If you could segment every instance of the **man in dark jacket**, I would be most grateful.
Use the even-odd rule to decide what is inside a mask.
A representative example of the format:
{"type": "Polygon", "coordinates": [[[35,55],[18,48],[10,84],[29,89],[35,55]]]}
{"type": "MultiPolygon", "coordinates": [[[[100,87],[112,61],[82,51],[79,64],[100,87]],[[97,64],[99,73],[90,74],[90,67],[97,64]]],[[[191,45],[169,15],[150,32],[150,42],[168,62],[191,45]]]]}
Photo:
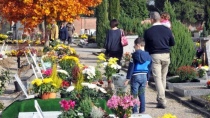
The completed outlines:
{"type": "MultiPolygon", "coordinates": [[[[138,38],[134,41],[135,47],[134,45],[135,51],[132,55],[132,58],[129,64],[128,70],[127,73],[127,80],[125,83],[125,85],[127,85],[129,80],[131,80],[130,85],[131,83],[131,94],[135,96],[138,96],[141,103],[140,102],[140,106],[139,113],[144,113],[145,111],[145,88],[147,85],[148,80],[150,75],[151,64],[151,60],[152,60],[148,52],[145,52],[144,49],[145,42],[144,42],[143,38],[138,38]]],[[[136,104],[133,109],[133,113],[138,113],[137,106],[136,104]]]]}
{"type": "Polygon", "coordinates": [[[149,52],[152,58],[152,71],[156,86],[156,89],[158,93],[157,96],[157,100],[158,102],[157,107],[160,108],[165,108],[166,106],[165,92],[166,84],[166,77],[168,72],[168,68],[170,63],[170,47],[175,45],[175,43],[173,35],[171,31],[168,27],[163,26],[160,22],[161,17],[160,16],[158,12],[151,12],[150,15],[151,23],[154,25],[147,30],[146,30],[144,35],[145,43],[145,50],[149,52]]]}

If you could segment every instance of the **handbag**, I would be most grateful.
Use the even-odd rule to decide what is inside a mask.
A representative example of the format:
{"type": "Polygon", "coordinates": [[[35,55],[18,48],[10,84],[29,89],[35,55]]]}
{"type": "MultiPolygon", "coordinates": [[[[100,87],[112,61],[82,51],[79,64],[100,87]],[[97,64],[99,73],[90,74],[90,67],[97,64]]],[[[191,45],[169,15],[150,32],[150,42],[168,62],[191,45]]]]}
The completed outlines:
{"type": "Polygon", "coordinates": [[[123,30],[121,30],[121,42],[122,46],[127,46],[128,45],[128,41],[125,35],[123,30]]]}

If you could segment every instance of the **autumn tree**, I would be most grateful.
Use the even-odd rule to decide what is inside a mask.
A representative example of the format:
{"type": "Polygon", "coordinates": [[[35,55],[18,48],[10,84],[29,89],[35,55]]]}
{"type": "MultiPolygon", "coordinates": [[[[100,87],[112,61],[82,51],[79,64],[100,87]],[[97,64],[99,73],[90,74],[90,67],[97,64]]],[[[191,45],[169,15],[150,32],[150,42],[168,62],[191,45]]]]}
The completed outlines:
{"type": "Polygon", "coordinates": [[[102,0],[70,0],[72,1],[66,0],[0,0],[0,3],[2,7],[0,7],[1,15],[9,21],[13,21],[18,22],[16,21],[21,21],[22,24],[24,24],[25,28],[31,28],[35,27],[42,22],[45,21],[49,22],[53,19],[61,21],[72,21],[77,18],[82,14],[88,15],[93,14],[93,10],[90,9],[90,7],[94,7],[101,3],[102,0]]]}

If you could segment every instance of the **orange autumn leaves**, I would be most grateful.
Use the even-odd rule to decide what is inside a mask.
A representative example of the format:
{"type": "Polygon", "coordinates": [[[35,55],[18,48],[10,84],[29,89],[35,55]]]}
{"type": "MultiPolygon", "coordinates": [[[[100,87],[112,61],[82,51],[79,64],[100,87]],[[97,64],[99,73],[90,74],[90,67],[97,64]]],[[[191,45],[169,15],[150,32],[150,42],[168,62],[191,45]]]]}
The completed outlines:
{"type": "Polygon", "coordinates": [[[26,27],[34,27],[41,23],[45,18],[49,23],[52,19],[54,19],[64,21],[72,21],[77,18],[78,18],[80,14],[83,14],[88,15],[93,14],[93,11],[88,8],[93,7],[94,7],[101,3],[102,0],[0,0],[0,5],[3,7],[0,7],[1,15],[9,21],[21,21],[25,26],[26,27]]]}

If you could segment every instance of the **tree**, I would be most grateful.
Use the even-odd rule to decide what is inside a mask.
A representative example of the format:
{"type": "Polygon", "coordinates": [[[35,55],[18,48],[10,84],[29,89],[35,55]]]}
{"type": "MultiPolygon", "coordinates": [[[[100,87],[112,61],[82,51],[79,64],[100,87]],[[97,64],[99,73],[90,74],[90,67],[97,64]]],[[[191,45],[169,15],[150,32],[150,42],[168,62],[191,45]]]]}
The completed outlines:
{"type": "Polygon", "coordinates": [[[103,1],[100,5],[96,7],[96,20],[97,18],[96,23],[96,40],[99,46],[102,47],[104,46],[104,44],[106,36],[106,31],[108,28],[108,19],[107,4],[108,4],[107,0],[103,0],[103,1]]]}
{"type": "Polygon", "coordinates": [[[1,15],[9,21],[15,21],[15,22],[19,21],[27,27],[35,27],[43,21],[45,20],[50,22],[53,18],[54,19],[62,21],[72,21],[77,18],[78,18],[80,14],[87,14],[85,15],[93,14],[93,11],[88,8],[90,7],[94,7],[99,4],[102,0],[75,0],[70,2],[69,0],[5,0],[0,0],[0,3],[2,7],[0,8],[1,14],[1,15]]]}
{"type": "Polygon", "coordinates": [[[108,0],[109,2],[109,11],[108,12],[109,20],[116,19],[118,19],[120,14],[120,0],[108,0]]]}
{"type": "Polygon", "coordinates": [[[194,47],[194,43],[192,39],[191,34],[186,26],[181,23],[181,22],[174,19],[175,15],[174,10],[171,5],[169,1],[167,0],[165,4],[164,5],[164,10],[170,14],[172,14],[172,31],[174,35],[175,43],[175,47],[174,45],[171,49],[170,57],[171,55],[171,62],[169,68],[169,73],[171,74],[175,74],[178,67],[186,65],[191,65],[196,52],[194,47]]]}
{"type": "Polygon", "coordinates": [[[163,11],[168,12],[170,15],[170,19],[173,23],[174,20],[176,20],[176,15],[174,11],[174,9],[169,1],[170,0],[166,0],[164,3],[164,7],[163,11]]]}
{"type": "MultiPolygon", "coordinates": [[[[79,18],[80,13],[81,14],[85,14],[86,15],[93,14],[93,10],[89,9],[90,7],[94,7],[99,4],[102,0],[71,0],[73,1],[65,0],[5,0],[0,0],[0,3],[2,7],[0,7],[1,15],[9,21],[11,22],[14,21],[14,22],[21,21],[25,28],[31,28],[36,27],[36,26],[44,21],[45,23],[45,29],[46,27],[46,22],[50,22],[53,19],[61,21],[72,21],[77,18],[79,18]]],[[[48,42],[48,40],[45,36],[45,33],[43,33],[46,41],[44,42],[48,42]]],[[[48,46],[48,44],[45,45],[48,46]]]]}
{"type": "Polygon", "coordinates": [[[142,20],[148,17],[149,11],[147,10],[146,1],[148,0],[122,0],[120,1],[121,9],[126,15],[131,18],[140,18],[142,20]]]}
{"type": "Polygon", "coordinates": [[[205,6],[205,27],[209,34],[210,32],[210,1],[208,0],[206,0],[205,3],[206,3],[205,6]]]}

